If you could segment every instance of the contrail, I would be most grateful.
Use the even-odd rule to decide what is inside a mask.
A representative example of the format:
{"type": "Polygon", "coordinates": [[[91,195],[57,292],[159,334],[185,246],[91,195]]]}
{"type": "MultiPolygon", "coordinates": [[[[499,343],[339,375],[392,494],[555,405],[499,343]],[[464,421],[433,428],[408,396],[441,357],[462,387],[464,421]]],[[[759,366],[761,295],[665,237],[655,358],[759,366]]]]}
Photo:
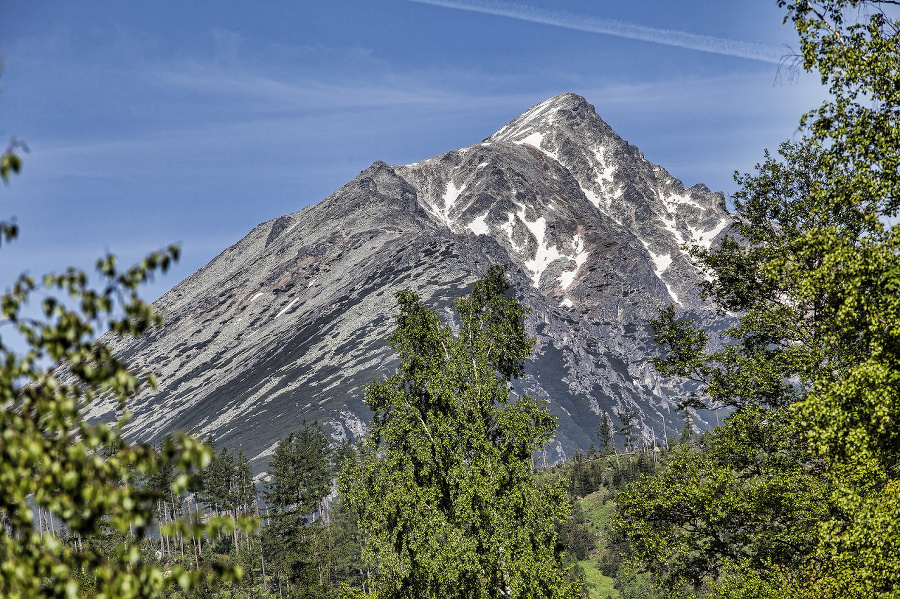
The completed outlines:
{"type": "Polygon", "coordinates": [[[562,11],[545,10],[520,4],[489,0],[410,0],[418,3],[512,18],[541,24],[644,41],[777,64],[781,63],[784,53],[782,49],[767,45],[744,42],[718,37],[696,34],[678,30],[653,28],[619,20],[598,18],[562,11]]]}

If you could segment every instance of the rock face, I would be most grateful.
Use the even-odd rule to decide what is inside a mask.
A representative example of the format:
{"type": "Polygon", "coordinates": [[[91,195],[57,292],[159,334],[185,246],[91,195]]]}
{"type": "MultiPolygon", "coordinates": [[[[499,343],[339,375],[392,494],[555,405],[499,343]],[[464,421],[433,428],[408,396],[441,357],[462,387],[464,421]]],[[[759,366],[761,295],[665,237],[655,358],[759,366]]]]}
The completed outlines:
{"type": "MultiPolygon", "coordinates": [[[[190,430],[247,453],[258,470],[264,468],[277,441],[305,420],[318,420],[337,439],[364,434],[371,414],[363,402],[364,385],[394,371],[397,363],[385,340],[392,331],[396,291],[409,287],[451,319],[450,298],[464,294],[492,263],[507,263],[514,292],[531,310],[526,327],[537,340],[535,357],[518,389],[546,399],[560,426],[545,455],[548,462],[560,460],[592,443],[602,411],[637,410],[640,434],[647,439],[677,434],[683,425],[673,406],[686,390],[659,377],[646,361],[657,353],[646,321],[671,302],[715,330],[724,324],[696,293],[700,277],[680,247],[684,243],[714,244],[730,221],[722,208],[723,196],[697,184],[689,189],[618,136],[580,95],[562,94],[533,107],[481,143],[402,167],[378,161],[321,203],[262,224],[157,301],[166,325],[144,338],[122,342],[105,339],[138,369],[156,372],[161,386],[137,396],[126,435],[148,441],[175,429],[190,430]]],[[[88,416],[107,417],[116,406],[98,402],[88,416]]]]}

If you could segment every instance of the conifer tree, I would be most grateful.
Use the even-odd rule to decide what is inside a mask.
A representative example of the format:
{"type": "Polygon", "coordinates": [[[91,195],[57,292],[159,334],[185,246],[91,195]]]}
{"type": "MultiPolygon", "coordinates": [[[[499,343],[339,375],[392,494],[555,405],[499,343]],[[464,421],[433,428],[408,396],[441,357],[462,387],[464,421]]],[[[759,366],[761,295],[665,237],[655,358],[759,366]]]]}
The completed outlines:
{"type": "Polygon", "coordinates": [[[615,428],[615,432],[623,438],[625,450],[629,451],[633,449],[637,438],[634,434],[635,420],[637,414],[635,410],[629,406],[620,411],[614,412],[620,421],[621,425],[615,428]]]}
{"type": "Polygon", "coordinates": [[[599,445],[601,452],[605,454],[608,453],[610,443],[614,440],[611,420],[607,412],[604,411],[601,415],[600,422],[597,432],[597,436],[599,441],[599,445]]]}
{"type": "Polygon", "coordinates": [[[268,507],[269,522],[264,532],[264,542],[268,561],[277,575],[293,588],[297,587],[302,592],[307,594],[316,590],[320,585],[316,560],[312,554],[313,536],[315,532],[308,526],[323,499],[331,489],[332,473],[330,457],[332,447],[318,423],[304,423],[301,428],[288,434],[276,447],[273,458],[269,465],[269,479],[264,497],[268,507]]]}

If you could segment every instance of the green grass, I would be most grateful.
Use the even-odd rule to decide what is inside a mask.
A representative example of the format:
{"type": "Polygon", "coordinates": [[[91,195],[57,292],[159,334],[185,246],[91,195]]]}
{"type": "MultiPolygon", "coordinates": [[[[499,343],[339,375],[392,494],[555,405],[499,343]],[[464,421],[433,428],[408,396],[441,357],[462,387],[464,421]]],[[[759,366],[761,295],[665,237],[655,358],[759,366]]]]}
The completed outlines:
{"type": "Polygon", "coordinates": [[[615,503],[611,500],[609,492],[606,489],[602,488],[597,491],[586,496],[578,500],[585,515],[587,521],[592,532],[597,533],[604,531],[615,507],[615,503]]]}
{"type": "Polygon", "coordinates": [[[588,592],[589,599],[608,599],[606,598],[618,599],[622,596],[613,586],[614,582],[612,578],[605,576],[597,569],[595,560],[591,559],[579,561],[579,565],[584,569],[588,592]]]}
{"type": "MultiPolygon", "coordinates": [[[[583,498],[578,500],[584,513],[588,526],[592,533],[598,536],[598,542],[602,543],[602,537],[606,532],[607,523],[613,512],[615,505],[606,489],[601,489],[583,498]]],[[[622,596],[613,586],[614,582],[612,578],[603,575],[597,568],[596,557],[592,556],[578,563],[584,569],[590,599],[618,599],[622,596]]]]}

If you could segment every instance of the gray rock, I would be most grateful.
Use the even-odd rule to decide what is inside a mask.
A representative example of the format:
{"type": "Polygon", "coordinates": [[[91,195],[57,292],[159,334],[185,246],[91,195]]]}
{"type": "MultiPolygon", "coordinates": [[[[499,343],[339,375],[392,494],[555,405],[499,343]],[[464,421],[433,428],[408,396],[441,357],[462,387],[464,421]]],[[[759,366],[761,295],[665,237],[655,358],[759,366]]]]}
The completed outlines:
{"type": "MultiPolygon", "coordinates": [[[[158,390],[142,392],[130,406],[135,416],[124,431],[132,438],[151,441],[177,428],[211,436],[220,444],[247,452],[257,470],[263,469],[277,441],[305,420],[318,420],[336,440],[363,435],[371,414],[363,402],[364,385],[393,372],[398,364],[385,340],[392,331],[396,291],[409,287],[451,320],[450,299],[466,293],[491,264],[507,263],[514,292],[530,308],[527,329],[537,340],[535,355],[517,389],[546,399],[560,426],[545,456],[552,463],[592,443],[601,412],[635,408],[643,439],[677,435],[683,425],[673,407],[689,390],[657,375],[647,361],[657,353],[647,321],[668,303],[700,319],[712,331],[726,324],[698,295],[699,275],[681,245],[693,241],[706,245],[716,243],[730,221],[723,209],[723,196],[699,184],[689,189],[618,136],[582,97],[564,93],[533,107],[481,143],[401,167],[378,161],[321,203],[262,224],[155,302],[165,319],[164,327],[136,340],[103,339],[140,371],[154,371],[160,382],[158,390]]],[[[113,403],[97,402],[87,416],[106,419],[116,410],[113,403]]],[[[713,423],[715,415],[694,414],[713,423]]]]}

